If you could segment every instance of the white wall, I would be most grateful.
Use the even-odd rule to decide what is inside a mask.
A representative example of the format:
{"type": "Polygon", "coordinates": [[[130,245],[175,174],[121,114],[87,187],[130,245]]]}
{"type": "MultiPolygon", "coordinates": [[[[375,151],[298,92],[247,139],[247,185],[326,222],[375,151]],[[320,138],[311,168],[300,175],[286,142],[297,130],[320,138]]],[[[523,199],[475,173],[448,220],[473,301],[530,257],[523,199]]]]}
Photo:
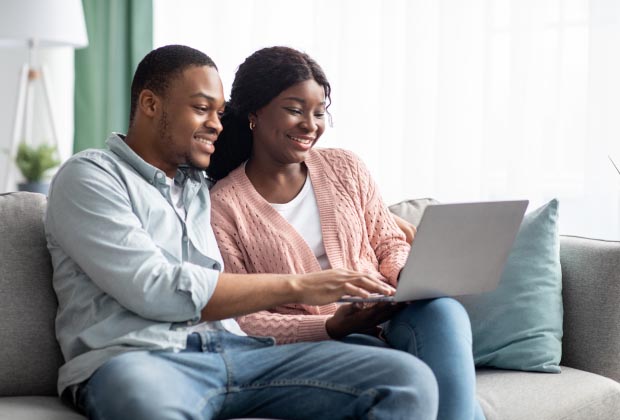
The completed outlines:
{"type": "MultiPolygon", "coordinates": [[[[73,136],[74,96],[74,51],[70,48],[50,48],[40,52],[39,61],[45,64],[48,74],[51,100],[57,129],[59,144],[59,155],[64,162],[72,153],[73,136]]],[[[26,48],[7,48],[0,50],[0,131],[0,183],[0,192],[13,191],[22,178],[15,166],[5,153],[10,147],[15,116],[20,71],[22,66],[27,60],[28,56],[26,48]],[[11,165],[11,171],[7,178],[7,165],[11,165]]],[[[32,88],[33,107],[32,116],[32,139],[27,140],[32,144],[52,141],[51,129],[44,102],[44,94],[41,82],[35,82],[32,88]]]]}
{"type": "Polygon", "coordinates": [[[218,65],[227,96],[237,67],[250,52],[269,45],[288,45],[307,52],[320,63],[332,84],[334,127],[327,130],[319,145],[351,149],[365,161],[388,204],[407,198],[431,196],[443,202],[528,198],[532,209],[555,197],[561,201],[561,233],[620,240],[620,178],[606,156],[610,153],[620,164],[620,53],[620,0],[314,0],[306,3],[283,0],[155,0],[154,46],[176,43],[187,44],[208,53],[218,65]]]}

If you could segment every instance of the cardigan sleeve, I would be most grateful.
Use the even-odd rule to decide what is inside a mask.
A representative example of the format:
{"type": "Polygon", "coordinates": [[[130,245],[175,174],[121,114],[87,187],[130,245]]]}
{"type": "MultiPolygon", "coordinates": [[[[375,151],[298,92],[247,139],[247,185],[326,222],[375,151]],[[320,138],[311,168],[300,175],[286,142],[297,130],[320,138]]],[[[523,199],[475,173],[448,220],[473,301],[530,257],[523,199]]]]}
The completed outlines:
{"type": "Polygon", "coordinates": [[[391,285],[396,286],[399,273],[405,263],[411,247],[406,241],[405,235],[398,227],[382,198],[375,183],[366,167],[360,159],[352,155],[355,161],[360,189],[360,199],[363,206],[364,218],[370,242],[379,263],[379,272],[386,277],[391,285]]]}
{"type": "Polygon", "coordinates": [[[267,311],[260,311],[248,315],[236,318],[243,331],[250,335],[261,336],[273,336],[278,344],[285,344],[299,342],[331,340],[324,325],[331,315],[299,315],[285,314],[267,311]]]}

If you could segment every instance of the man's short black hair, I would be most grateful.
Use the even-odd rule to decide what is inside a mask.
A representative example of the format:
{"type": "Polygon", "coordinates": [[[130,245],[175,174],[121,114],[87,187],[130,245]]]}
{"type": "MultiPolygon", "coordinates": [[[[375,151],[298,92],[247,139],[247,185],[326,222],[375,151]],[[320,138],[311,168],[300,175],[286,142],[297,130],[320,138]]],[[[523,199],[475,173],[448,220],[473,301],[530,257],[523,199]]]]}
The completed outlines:
{"type": "Polygon", "coordinates": [[[194,66],[208,66],[217,69],[217,67],[211,58],[202,52],[190,47],[182,45],[168,45],[156,49],[147,54],[138,65],[132,81],[131,90],[131,99],[129,124],[132,125],[136,110],[139,96],[142,90],[148,89],[161,96],[165,96],[166,92],[171,80],[181,74],[187,67],[194,66]]]}

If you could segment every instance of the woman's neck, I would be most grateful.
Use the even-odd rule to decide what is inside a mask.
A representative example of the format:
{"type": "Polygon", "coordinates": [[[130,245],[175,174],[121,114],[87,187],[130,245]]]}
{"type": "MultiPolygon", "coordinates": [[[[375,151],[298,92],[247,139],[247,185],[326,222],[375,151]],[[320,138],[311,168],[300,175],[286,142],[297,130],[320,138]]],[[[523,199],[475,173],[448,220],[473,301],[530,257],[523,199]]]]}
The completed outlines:
{"type": "Polygon", "coordinates": [[[245,166],[245,173],[248,178],[258,193],[269,203],[285,203],[289,202],[298,195],[305,183],[308,171],[305,163],[284,164],[266,163],[250,157],[245,166]]]}

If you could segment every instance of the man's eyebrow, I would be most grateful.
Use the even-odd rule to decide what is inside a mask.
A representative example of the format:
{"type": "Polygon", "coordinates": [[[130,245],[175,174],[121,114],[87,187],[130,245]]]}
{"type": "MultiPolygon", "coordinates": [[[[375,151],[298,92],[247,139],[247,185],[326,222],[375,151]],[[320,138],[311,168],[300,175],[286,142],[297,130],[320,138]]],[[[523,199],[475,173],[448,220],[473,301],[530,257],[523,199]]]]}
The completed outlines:
{"type": "MultiPolygon", "coordinates": [[[[298,97],[285,97],[284,100],[291,100],[296,101],[302,104],[305,104],[306,102],[306,100],[302,98],[298,97]]],[[[327,102],[323,101],[319,104],[324,105],[327,102]]]]}
{"type": "Polygon", "coordinates": [[[216,100],[215,98],[211,96],[201,92],[189,96],[193,98],[198,97],[200,97],[212,102],[215,102],[216,100]]]}

